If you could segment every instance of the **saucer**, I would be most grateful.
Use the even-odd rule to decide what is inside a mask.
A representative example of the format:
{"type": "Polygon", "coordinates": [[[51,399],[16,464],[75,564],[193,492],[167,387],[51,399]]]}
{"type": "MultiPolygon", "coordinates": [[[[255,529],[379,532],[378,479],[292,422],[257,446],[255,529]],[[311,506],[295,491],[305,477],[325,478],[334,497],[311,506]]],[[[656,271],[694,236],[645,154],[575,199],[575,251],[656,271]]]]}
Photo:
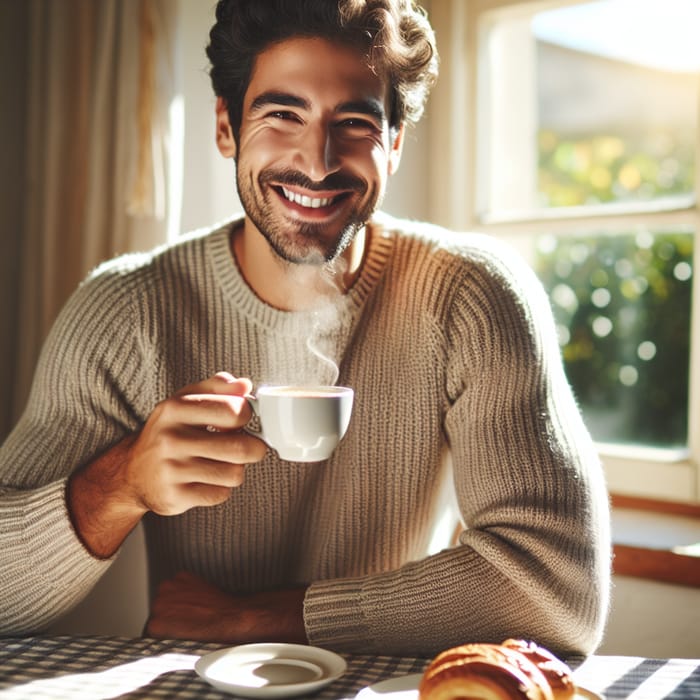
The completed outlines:
{"type": "Polygon", "coordinates": [[[336,654],[321,648],[302,645],[275,643],[261,643],[235,646],[207,654],[199,658],[195,664],[195,671],[205,680],[217,689],[245,698],[282,698],[313,693],[342,675],[347,667],[345,660],[336,654]]]}

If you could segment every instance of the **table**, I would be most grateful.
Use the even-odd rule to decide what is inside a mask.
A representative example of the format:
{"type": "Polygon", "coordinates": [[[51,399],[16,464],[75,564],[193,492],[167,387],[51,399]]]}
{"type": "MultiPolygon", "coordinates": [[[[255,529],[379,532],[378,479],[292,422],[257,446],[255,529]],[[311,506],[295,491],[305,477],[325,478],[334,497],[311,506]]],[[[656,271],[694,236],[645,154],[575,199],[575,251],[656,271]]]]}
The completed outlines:
{"type": "MultiPolygon", "coordinates": [[[[170,640],[136,639],[112,637],[38,637],[0,639],[0,700],[61,698],[98,700],[108,698],[162,698],[226,700],[232,697],[216,690],[196,675],[192,667],[200,655],[219,649],[222,645],[170,640]]],[[[606,700],[700,700],[700,659],[676,659],[664,660],[611,656],[594,656],[584,660],[570,660],[579,684],[605,694],[606,700]]],[[[313,696],[318,700],[336,700],[351,698],[365,686],[396,676],[422,672],[429,659],[344,655],[349,665],[345,675],[313,696]]]]}

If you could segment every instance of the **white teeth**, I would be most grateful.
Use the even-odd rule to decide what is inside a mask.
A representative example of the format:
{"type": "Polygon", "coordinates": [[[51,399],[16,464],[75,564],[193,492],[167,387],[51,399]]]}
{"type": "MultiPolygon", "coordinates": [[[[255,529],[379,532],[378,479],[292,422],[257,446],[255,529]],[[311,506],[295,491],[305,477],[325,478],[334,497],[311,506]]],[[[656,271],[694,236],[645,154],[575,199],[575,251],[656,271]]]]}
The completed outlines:
{"type": "Polygon", "coordinates": [[[289,200],[307,208],[318,208],[327,206],[332,203],[332,198],[313,198],[292,192],[282,186],[283,195],[289,200]]]}

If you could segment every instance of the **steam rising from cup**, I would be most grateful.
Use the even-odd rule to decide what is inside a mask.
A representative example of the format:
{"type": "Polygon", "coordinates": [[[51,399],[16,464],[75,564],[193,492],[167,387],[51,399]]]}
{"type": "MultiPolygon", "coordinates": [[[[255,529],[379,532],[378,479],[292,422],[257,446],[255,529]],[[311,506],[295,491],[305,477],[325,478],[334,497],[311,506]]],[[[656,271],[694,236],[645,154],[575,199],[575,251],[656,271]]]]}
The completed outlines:
{"type": "Polygon", "coordinates": [[[327,294],[323,296],[319,305],[313,309],[313,321],[310,334],[306,340],[306,347],[319,361],[321,365],[327,367],[330,371],[330,375],[323,378],[323,382],[330,385],[335,385],[339,377],[339,366],[330,354],[332,347],[322,348],[324,333],[338,327],[340,311],[338,304],[342,295],[341,280],[345,263],[339,258],[321,265],[321,278],[327,287],[327,294]]]}

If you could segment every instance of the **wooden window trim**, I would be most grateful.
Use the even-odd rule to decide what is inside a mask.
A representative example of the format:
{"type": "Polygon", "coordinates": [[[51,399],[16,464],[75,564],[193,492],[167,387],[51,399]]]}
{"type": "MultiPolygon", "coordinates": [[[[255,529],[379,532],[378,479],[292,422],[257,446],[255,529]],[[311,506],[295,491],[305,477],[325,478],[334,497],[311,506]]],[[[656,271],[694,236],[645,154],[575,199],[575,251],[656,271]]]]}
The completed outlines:
{"type": "Polygon", "coordinates": [[[611,503],[614,508],[624,508],[636,510],[641,510],[700,519],[700,504],[674,501],[669,501],[640,497],[617,494],[613,493],[611,496],[611,503]]]}
{"type": "Polygon", "coordinates": [[[620,544],[613,544],[613,574],[627,576],[660,582],[700,588],[700,557],[684,554],[679,554],[669,550],[652,549],[620,544]]]}
{"type": "MultiPolygon", "coordinates": [[[[642,547],[619,543],[613,543],[613,572],[618,575],[634,577],[660,582],[700,588],[700,556],[689,553],[678,553],[669,548],[642,547]]],[[[700,520],[700,504],[676,502],[611,494],[611,506],[616,508],[652,512],[664,515],[679,516],[700,520]]]]}

